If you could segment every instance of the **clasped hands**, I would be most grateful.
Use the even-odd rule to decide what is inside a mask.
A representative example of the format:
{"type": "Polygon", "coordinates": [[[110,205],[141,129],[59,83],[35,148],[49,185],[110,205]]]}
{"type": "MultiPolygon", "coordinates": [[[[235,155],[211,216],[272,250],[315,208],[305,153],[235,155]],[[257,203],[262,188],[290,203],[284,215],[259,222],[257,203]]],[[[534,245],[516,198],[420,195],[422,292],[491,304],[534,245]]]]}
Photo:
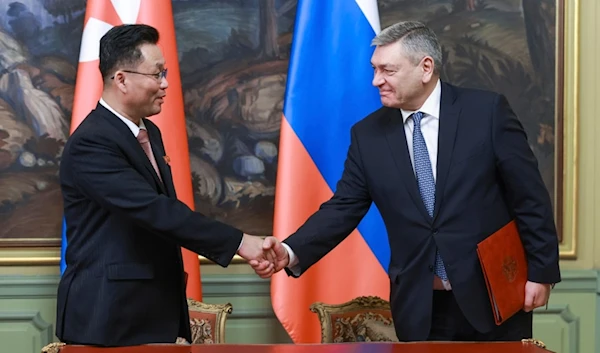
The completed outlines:
{"type": "Polygon", "coordinates": [[[241,247],[238,251],[239,255],[246,260],[249,264],[261,278],[268,278],[288,265],[290,260],[288,252],[282,244],[277,238],[270,236],[265,238],[244,234],[241,247]]]}

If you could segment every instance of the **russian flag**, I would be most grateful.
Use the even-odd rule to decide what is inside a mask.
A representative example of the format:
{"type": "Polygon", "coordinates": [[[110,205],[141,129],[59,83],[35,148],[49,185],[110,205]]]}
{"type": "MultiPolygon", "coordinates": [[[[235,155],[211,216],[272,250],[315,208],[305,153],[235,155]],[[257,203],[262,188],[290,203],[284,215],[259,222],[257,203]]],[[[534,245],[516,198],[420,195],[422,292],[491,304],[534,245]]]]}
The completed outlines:
{"type": "MultiPolygon", "coordinates": [[[[284,114],[281,127],[280,151],[275,200],[274,235],[281,240],[297,230],[320,205],[332,196],[336,184],[342,174],[344,162],[350,142],[351,126],[381,106],[378,90],[371,85],[373,74],[370,59],[374,49],[369,43],[380,30],[379,14],[376,0],[299,0],[298,5],[285,95],[284,114]]],[[[341,303],[363,295],[376,295],[385,299],[389,298],[389,279],[387,275],[390,253],[386,230],[378,210],[373,206],[353,233],[337,247],[297,279],[289,277],[282,271],[273,276],[271,287],[272,304],[276,315],[295,343],[320,343],[320,327],[316,314],[310,312],[309,307],[313,302],[341,303]]]]}
{"type": "MultiPolygon", "coordinates": [[[[98,67],[100,38],[114,26],[124,24],[147,24],[156,28],[160,34],[159,44],[165,57],[166,65],[169,71],[167,97],[162,107],[161,113],[150,118],[161,130],[166,151],[170,158],[174,184],[179,199],[193,209],[194,205],[191,177],[189,154],[181,83],[171,0],[87,0],[86,10],[75,89],[71,128],[72,133],[96,105],[101,96],[103,84],[98,67]]],[[[182,249],[182,253],[185,270],[188,274],[187,289],[187,297],[202,301],[202,293],[198,255],[186,249],[182,249]]],[[[68,246],[66,236],[67,223],[63,220],[63,227],[60,268],[62,274],[66,268],[65,253],[68,246]]]]}

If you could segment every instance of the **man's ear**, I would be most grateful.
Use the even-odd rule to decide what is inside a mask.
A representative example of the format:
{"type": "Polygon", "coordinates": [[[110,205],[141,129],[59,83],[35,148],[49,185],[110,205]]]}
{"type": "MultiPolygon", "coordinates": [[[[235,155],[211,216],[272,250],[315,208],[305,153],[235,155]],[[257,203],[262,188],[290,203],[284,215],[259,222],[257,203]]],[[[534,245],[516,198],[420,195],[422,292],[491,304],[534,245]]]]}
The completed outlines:
{"type": "Polygon", "coordinates": [[[434,75],[435,67],[435,63],[432,57],[428,56],[425,56],[421,61],[420,66],[422,69],[423,73],[423,77],[422,79],[423,83],[427,83],[431,80],[434,75]]]}
{"type": "Polygon", "coordinates": [[[127,83],[126,76],[123,72],[119,71],[118,71],[114,74],[113,79],[114,83],[119,90],[124,93],[128,92],[127,91],[127,83]]]}

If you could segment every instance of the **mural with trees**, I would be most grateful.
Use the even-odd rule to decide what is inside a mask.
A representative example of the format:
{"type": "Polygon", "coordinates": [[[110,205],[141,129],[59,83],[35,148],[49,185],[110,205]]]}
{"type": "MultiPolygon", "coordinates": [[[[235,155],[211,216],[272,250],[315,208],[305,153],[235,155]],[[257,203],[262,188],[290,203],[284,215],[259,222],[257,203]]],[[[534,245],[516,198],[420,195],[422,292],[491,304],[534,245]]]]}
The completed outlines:
{"type": "MultiPolygon", "coordinates": [[[[196,208],[201,212],[241,228],[248,233],[271,234],[281,115],[297,0],[213,0],[197,1],[173,0],[196,208]]],[[[85,5],[85,0],[0,0],[0,246],[58,246],[60,242],[62,203],[58,181],[58,167],[63,146],[68,135],[85,5]]],[[[560,105],[555,98],[555,46],[557,5],[553,0],[378,0],[382,27],[401,20],[415,19],[428,23],[439,36],[444,48],[443,79],[455,84],[494,90],[505,94],[525,126],[549,190],[554,191],[555,163],[555,141],[559,136],[561,119],[555,122],[555,113],[560,105]]]]}

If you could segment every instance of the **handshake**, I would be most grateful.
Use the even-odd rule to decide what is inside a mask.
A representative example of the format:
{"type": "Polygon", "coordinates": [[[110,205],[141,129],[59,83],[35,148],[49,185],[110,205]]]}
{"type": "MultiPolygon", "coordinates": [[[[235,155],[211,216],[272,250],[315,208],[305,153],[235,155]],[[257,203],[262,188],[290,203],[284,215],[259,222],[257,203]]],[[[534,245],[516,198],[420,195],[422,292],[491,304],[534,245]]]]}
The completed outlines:
{"type": "Polygon", "coordinates": [[[270,236],[265,238],[244,234],[242,243],[237,253],[249,263],[249,264],[261,278],[269,278],[275,273],[289,265],[290,259],[289,253],[282,243],[277,238],[270,236]]]}

